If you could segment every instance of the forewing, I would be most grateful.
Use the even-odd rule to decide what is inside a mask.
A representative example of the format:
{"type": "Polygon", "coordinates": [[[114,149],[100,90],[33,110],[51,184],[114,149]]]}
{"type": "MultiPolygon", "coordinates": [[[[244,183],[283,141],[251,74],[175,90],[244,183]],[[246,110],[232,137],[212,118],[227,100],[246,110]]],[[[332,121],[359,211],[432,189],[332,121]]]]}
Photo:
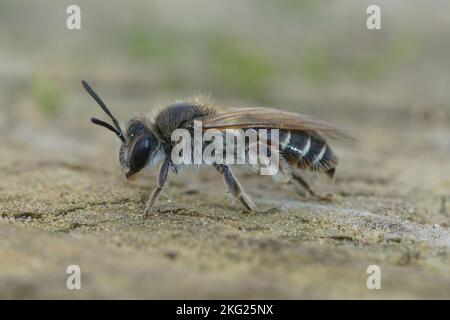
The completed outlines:
{"type": "Polygon", "coordinates": [[[244,108],[224,107],[217,110],[216,114],[199,119],[202,120],[202,125],[204,129],[217,129],[221,130],[237,128],[275,128],[296,131],[307,131],[314,132],[324,137],[335,139],[351,138],[347,133],[326,122],[318,120],[311,116],[292,112],[268,108],[244,108]]]}

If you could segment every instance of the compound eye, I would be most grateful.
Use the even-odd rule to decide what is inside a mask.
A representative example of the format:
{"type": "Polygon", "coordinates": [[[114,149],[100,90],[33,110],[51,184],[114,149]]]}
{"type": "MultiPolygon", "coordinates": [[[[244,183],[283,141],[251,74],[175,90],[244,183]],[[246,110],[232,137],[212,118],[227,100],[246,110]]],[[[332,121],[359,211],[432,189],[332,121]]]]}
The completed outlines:
{"type": "Polygon", "coordinates": [[[130,163],[131,167],[132,170],[136,172],[137,171],[143,168],[147,163],[147,162],[151,149],[150,139],[147,138],[149,137],[144,135],[144,136],[138,139],[135,144],[131,153],[130,163]]]}
{"type": "Polygon", "coordinates": [[[129,126],[127,134],[131,139],[131,140],[135,137],[137,136],[145,129],[143,125],[140,121],[134,120],[133,120],[129,126]]]}

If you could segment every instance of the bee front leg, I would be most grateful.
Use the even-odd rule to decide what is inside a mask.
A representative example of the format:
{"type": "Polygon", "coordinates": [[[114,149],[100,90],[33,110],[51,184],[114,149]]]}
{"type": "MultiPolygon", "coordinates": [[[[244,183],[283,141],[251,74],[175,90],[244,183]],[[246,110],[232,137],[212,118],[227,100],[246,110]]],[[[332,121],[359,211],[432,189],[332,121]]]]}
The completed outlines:
{"type": "Polygon", "coordinates": [[[224,177],[225,182],[231,194],[240,200],[241,202],[248,210],[253,211],[255,206],[254,205],[249,197],[245,192],[237,179],[234,175],[229,166],[220,164],[215,164],[214,166],[224,177]]]}
{"type": "Polygon", "coordinates": [[[159,172],[158,186],[154,190],[149,198],[144,211],[144,218],[148,218],[150,208],[151,208],[158,197],[165,184],[167,180],[168,172],[171,165],[171,161],[169,156],[163,163],[159,172]]]}

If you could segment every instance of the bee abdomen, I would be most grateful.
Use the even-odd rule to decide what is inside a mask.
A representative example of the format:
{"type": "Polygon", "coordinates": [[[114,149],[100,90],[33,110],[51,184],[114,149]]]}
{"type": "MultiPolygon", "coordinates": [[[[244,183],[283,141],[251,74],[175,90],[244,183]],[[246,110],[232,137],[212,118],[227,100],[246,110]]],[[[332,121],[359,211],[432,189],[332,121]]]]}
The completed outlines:
{"type": "Polygon", "coordinates": [[[285,158],[291,165],[304,169],[315,171],[325,172],[328,176],[333,177],[338,160],[326,141],[316,136],[306,132],[294,131],[284,131],[280,131],[280,143],[282,152],[285,158]]]}

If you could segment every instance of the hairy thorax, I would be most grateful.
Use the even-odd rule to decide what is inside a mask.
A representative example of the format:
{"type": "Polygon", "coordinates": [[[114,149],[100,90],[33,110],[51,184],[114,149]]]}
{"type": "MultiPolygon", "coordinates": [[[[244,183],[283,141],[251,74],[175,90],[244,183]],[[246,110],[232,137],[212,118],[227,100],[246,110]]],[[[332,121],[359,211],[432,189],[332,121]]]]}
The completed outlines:
{"type": "Polygon", "coordinates": [[[165,108],[156,116],[154,125],[159,132],[161,138],[167,142],[171,141],[171,134],[175,129],[184,127],[187,125],[191,124],[194,119],[209,115],[215,112],[213,108],[200,104],[195,104],[184,102],[181,102],[172,104],[165,108]]]}

